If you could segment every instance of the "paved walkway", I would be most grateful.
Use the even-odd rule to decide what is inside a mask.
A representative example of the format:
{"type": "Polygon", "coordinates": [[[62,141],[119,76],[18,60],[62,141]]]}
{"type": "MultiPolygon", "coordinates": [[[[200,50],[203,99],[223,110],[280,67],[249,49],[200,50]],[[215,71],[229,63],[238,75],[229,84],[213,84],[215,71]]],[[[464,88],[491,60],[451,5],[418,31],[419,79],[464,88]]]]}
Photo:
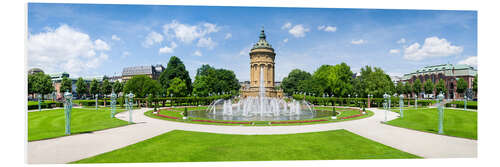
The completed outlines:
{"type": "MultiPolygon", "coordinates": [[[[246,135],[259,134],[285,134],[324,131],[340,129],[345,129],[362,136],[397,149],[427,158],[477,157],[477,141],[422,132],[401,128],[391,126],[379,123],[385,119],[385,111],[374,108],[370,108],[375,114],[371,117],[363,119],[342,122],[307,125],[295,126],[226,126],[191,124],[161,120],[147,117],[143,113],[151,109],[138,109],[133,112],[133,120],[136,124],[89,133],[39,141],[29,142],[27,151],[28,163],[67,163],[107,152],[127,146],[144,140],[170,131],[175,129],[193,131],[229,134],[242,134],[246,135]]],[[[117,113],[117,118],[128,121],[128,112],[117,113]]],[[[388,121],[397,118],[399,115],[393,112],[387,112],[388,121]]]]}

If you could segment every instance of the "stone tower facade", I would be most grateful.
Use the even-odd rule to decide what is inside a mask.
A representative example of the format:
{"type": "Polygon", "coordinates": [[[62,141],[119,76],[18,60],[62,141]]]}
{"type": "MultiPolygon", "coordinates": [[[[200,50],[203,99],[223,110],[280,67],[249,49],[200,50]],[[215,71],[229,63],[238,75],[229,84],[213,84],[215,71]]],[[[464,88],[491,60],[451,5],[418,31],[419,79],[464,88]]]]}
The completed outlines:
{"type": "Polygon", "coordinates": [[[264,90],[267,97],[282,97],[283,93],[280,91],[275,89],[274,85],[275,81],[275,57],[276,55],[272,47],[266,40],[266,36],[263,29],[259,37],[259,41],[254,45],[249,54],[250,58],[250,86],[247,90],[242,90],[242,97],[253,96],[259,96],[261,81],[262,78],[264,90]]]}

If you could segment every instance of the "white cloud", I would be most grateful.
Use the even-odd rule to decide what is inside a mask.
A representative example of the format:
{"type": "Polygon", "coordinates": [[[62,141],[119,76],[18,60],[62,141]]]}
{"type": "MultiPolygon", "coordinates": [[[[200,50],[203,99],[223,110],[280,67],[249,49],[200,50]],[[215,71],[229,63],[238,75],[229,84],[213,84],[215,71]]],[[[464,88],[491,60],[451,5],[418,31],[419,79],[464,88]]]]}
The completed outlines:
{"type": "Polygon", "coordinates": [[[252,45],[250,45],[242,49],[239,53],[240,56],[248,55],[252,47],[252,45]]]}
{"type": "Polygon", "coordinates": [[[469,57],[465,59],[458,62],[458,64],[464,64],[472,66],[477,67],[478,62],[477,61],[477,56],[472,56],[470,57],[469,57]]]}
{"type": "Polygon", "coordinates": [[[212,49],[216,46],[217,43],[212,41],[213,40],[209,37],[207,38],[203,38],[199,39],[198,43],[197,44],[198,47],[203,47],[207,48],[212,49]]]}
{"type": "Polygon", "coordinates": [[[175,48],[177,47],[177,44],[175,42],[171,42],[171,43],[170,47],[166,45],[162,48],[159,49],[159,54],[166,54],[173,53],[175,48]]]}
{"type": "Polygon", "coordinates": [[[351,44],[358,45],[362,44],[367,43],[367,41],[362,39],[358,39],[360,40],[353,40],[352,39],[351,44]]]}
{"type": "Polygon", "coordinates": [[[114,33],[111,38],[113,40],[120,41],[121,40],[118,36],[117,37],[114,33]]]}
{"type": "Polygon", "coordinates": [[[336,32],[337,28],[338,27],[327,26],[324,31],[329,32],[336,32]]]}
{"type": "Polygon", "coordinates": [[[419,43],[415,43],[405,48],[404,53],[404,58],[408,60],[412,60],[417,61],[427,58],[438,57],[444,57],[452,55],[454,55],[462,53],[463,49],[462,47],[458,46],[454,46],[444,38],[440,39],[437,37],[430,37],[425,39],[423,46],[422,47],[419,43]]]}
{"type": "Polygon", "coordinates": [[[198,50],[193,53],[195,56],[202,56],[202,53],[198,50]]]}
{"type": "Polygon", "coordinates": [[[194,25],[182,24],[175,20],[172,21],[172,22],[163,26],[163,30],[164,34],[168,37],[174,37],[184,43],[190,43],[194,40],[201,38],[211,33],[217,32],[219,31],[219,27],[217,27],[217,25],[209,23],[205,23],[201,25],[194,25]]]}
{"type": "Polygon", "coordinates": [[[291,28],[292,24],[289,22],[285,23],[281,28],[282,29],[287,29],[291,28]]]}
{"type": "Polygon", "coordinates": [[[319,25],[317,29],[321,31],[321,30],[327,32],[336,32],[337,28],[338,27],[333,26],[329,26],[321,25],[320,27],[319,25]]]}
{"type": "Polygon", "coordinates": [[[163,36],[160,34],[154,31],[151,32],[147,35],[145,41],[141,44],[146,48],[151,46],[155,44],[155,43],[159,43],[163,41],[163,36]]]}
{"type": "Polygon", "coordinates": [[[130,54],[131,53],[127,51],[123,51],[125,52],[122,52],[122,54],[121,58],[125,58],[129,56],[130,54]]]}
{"type": "Polygon", "coordinates": [[[105,42],[99,39],[98,39],[94,41],[94,46],[96,50],[110,50],[110,49],[109,45],[105,42]]]}
{"type": "Polygon", "coordinates": [[[392,54],[396,54],[400,53],[400,50],[398,49],[390,49],[389,53],[392,54]]]}
{"type": "Polygon", "coordinates": [[[396,42],[399,44],[401,44],[406,43],[406,39],[404,38],[402,38],[396,42]]]}
{"type": "Polygon", "coordinates": [[[232,34],[231,33],[227,33],[224,38],[224,39],[228,39],[232,37],[232,34]]]}
{"type": "Polygon", "coordinates": [[[290,29],[289,32],[291,34],[295,37],[297,38],[301,37],[305,37],[305,33],[310,31],[309,30],[309,29],[304,27],[302,24],[297,25],[293,26],[294,27],[290,29]]]}
{"type": "Polygon", "coordinates": [[[55,29],[50,28],[43,32],[36,34],[29,34],[27,43],[28,65],[30,67],[37,67],[42,68],[46,73],[63,72],[63,71],[68,72],[73,76],[79,76],[83,72],[100,67],[101,64],[109,58],[109,56],[102,52],[111,48],[103,41],[98,39],[93,42],[89,35],[78,31],[66,25],[62,25],[55,29]],[[101,51],[98,56],[97,51],[101,51]]]}
{"type": "Polygon", "coordinates": [[[282,41],[285,43],[287,43],[289,39],[287,38],[286,38],[282,41]]]}

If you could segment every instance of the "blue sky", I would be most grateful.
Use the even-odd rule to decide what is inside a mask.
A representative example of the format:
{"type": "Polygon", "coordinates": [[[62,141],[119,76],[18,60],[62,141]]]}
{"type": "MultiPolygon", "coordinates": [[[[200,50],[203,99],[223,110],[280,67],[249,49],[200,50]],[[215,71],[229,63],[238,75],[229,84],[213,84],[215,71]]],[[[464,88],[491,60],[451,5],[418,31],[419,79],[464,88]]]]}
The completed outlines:
{"type": "Polygon", "coordinates": [[[249,58],[248,53],[253,43],[257,42],[261,27],[265,28],[268,42],[276,49],[276,80],[280,81],[284,77],[293,69],[297,68],[312,72],[324,64],[335,64],[346,62],[354,73],[366,65],[380,67],[392,75],[401,75],[415,70],[423,66],[447,63],[477,65],[477,11],[399,10],[348,9],[320,8],[285,8],[239,7],[178,6],[156,5],[100,5],[72,4],[47,4],[29,3],[28,8],[28,32],[27,51],[28,67],[40,67],[48,73],[67,71],[73,76],[113,75],[121,72],[124,67],[140,65],[163,64],[165,67],[171,55],[180,57],[193,79],[197,68],[203,64],[233,70],[240,81],[249,80],[249,58]]]}

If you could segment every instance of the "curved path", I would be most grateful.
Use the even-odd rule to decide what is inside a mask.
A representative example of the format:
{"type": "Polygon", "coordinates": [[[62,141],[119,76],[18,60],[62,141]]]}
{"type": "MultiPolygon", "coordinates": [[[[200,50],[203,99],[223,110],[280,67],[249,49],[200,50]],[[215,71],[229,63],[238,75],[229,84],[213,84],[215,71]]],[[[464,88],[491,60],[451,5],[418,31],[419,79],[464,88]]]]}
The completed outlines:
{"type": "MultiPolygon", "coordinates": [[[[133,120],[136,124],[89,133],[38,141],[28,142],[27,155],[28,163],[66,163],[97,155],[127,146],[176,129],[181,130],[205,132],[229,134],[242,134],[246,135],[259,134],[283,134],[326,131],[330,130],[345,129],[364,137],[395,148],[410,153],[426,158],[477,157],[477,141],[473,140],[440,135],[401,128],[379,123],[385,119],[385,111],[380,109],[372,108],[367,109],[375,112],[372,117],[356,120],[332,123],[328,123],[296,126],[225,126],[182,123],[151,118],[144,115],[144,112],[152,109],[143,109],[133,110],[133,120]]],[[[117,118],[128,121],[128,112],[122,112],[116,115],[117,118]]],[[[390,120],[397,118],[399,114],[392,112],[387,112],[387,119],[390,120]]]]}

